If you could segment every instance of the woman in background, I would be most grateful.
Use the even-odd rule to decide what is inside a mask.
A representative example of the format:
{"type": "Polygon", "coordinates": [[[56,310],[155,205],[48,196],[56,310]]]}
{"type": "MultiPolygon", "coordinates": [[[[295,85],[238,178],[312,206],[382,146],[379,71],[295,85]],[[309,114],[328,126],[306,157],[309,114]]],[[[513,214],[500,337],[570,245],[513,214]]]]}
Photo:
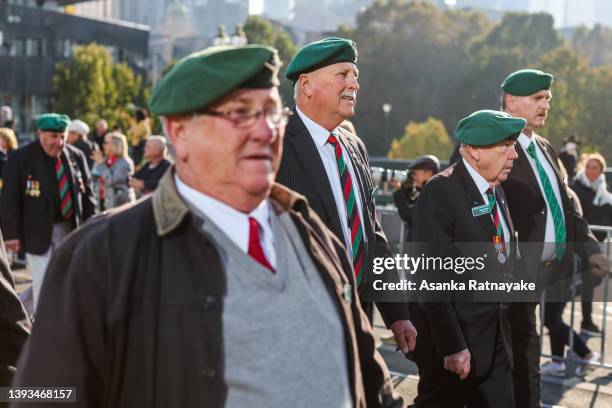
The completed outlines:
{"type": "MultiPolygon", "coordinates": [[[[612,195],[608,190],[604,171],[606,167],[606,162],[603,156],[598,153],[585,155],[578,166],[578,172],[571,186],[579,198],[582,208],[584,217],[590,225],[612,226],[612,195]]],[[[587,269],[582,275],[583,279],[582,292],[582,312],[583,318],[580,331],[589,335],[599,335],[601,332],[598,326],[594,324],[591,317],[593,292],[595,287],[601,282],[601,278],[595,278],[587,269]]],[[[593,232],[600,242],[607,238],[604,232],[593,232]]]]}
{"type": "Polygon", "coordinates": [[[147,110],[143,108],[138,108],[135,113],[135,121],[131,126],[127,133],[127,137],[129,141],[131,149],[131,156],[136,166],[139,167],[143,159],[144,147],[146,140],[151,134],[151,128],[150,121],[147,110]]]}
{"type": "Polygon", "coordinates": [[[2,190],[3,184],[3,168],[8,158],[9,153],[17,148],[17,139],[13,130],[5,127],[1,127],[0,130],[0,195],[2,190]]]}
{"type": "Polygon", "coordinates": [[[97,178],[98,196],[101,212],[135,200],[135,192],[129,185],[130,178],[134,173],[134,164],[128,155],[127,139],[124,135],[118,132],[111,132],[106,135],[103,147],[104,153],[98,150],[94,152],[92,156],[95,163],[92,171],[92,175],[97,178]]]}

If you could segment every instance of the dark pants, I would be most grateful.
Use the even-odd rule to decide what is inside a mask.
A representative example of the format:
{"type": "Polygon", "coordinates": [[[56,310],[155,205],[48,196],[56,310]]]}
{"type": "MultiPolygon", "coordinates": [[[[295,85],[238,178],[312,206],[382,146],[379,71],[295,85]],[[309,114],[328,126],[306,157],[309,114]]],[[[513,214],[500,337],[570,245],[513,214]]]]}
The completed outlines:
{"type": "Polygon", "coordinates": [[[438,358],[432,348],[428,354],[436,360],[419,364],[419,375],[418,394],[413,407],[422,408],[508,408],[521,407],[514,404],[513,382],[512,373],[500,333],[498,329],[494,359],[491,363],[491,368],[485,376],[476,378],[471,372],[465,380],[460,380],[457,374],[444,369],[442,359],[438,358]]]}
{"type": "MultiPolygon", "coordinates": [[[[544,309],[544,323],[549,332],[550,338],[552,356],[563,358],[565,345],[569,345],[569,326],[563,321],[562,316],[563,311],[566,305],[566,302],[546,302],[544,309]]],[[[582,339],[572,330],[573,338],[573,349],[582,359],[591,352],[582,339]]]]}
{"type": "Polygon", "coordinates": [[[585,322],[592,323],[592,303],[594,288],[601,283],[601,278],[596,277],[591,273],[590,269],[583,269],[582,274],[582,285],[581,289],[582,305],[582,321],[585,322]]]}
{"type": "Polygon", "coordinates": [[[512,333],[512,343],[514,362],[514,370],[513,374],[516,406],[522,408],[537,408],[541,407],[540,401],[541,397],[540,374],[539,370],[540,356],[540,339],[536,327],[536,309],[537,303],[531,302],[512,303],[509,312],[509,316],[512,333]]]}

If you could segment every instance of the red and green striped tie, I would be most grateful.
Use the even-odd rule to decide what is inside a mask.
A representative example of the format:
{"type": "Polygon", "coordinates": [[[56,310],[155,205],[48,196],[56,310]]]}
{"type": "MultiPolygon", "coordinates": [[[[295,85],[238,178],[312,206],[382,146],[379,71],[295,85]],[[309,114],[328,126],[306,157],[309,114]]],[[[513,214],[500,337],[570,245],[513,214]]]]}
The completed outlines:
{"type": "Polygon", "coordinates": [[[72,218],[73,210],[72,206],[73,206],[69,185],[62,161],[59,156],[56,160],[55,170],[59,188],[60,202],[60,206],[62,215],[66,220],[70,220],[72,218]]]}
{"type": "Polygon", "coordinates": [[[331,134],[327,140],[335,149],[335,155],[339,173],[348,219],[348,225],[351,232],[352,258],[357,285],[359,286],[362,280],[363,272],[364,254],[365,250],[363,238],[363,230],[356,200],[356,193],[354,189],[351,175],[345,162],[341,145],[335,135],[331,134]]]}

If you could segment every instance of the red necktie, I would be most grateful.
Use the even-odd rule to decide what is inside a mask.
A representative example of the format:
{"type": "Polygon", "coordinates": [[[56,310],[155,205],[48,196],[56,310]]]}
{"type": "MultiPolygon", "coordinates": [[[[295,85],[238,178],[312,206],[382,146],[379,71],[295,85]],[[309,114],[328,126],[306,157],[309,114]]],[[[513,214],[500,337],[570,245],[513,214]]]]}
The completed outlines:
{"type": "Polygon", "coordinates": [[[251,217],[248,218],[249,224],[249,241],[248,254],[260,264],[274,273],[274,269],[266,258],[262,247],[260,241],[259,224],[255,218],[251,217]]]}
{"type": "Polygon", "coordinates": [[[344,160],[343,153],[341,145],[335,136],[332,133],[327,140],[335,149],[335,153],[341,185],[343,190],[343,194],[348,218],[348,223],[351,233],[351,239],[353,263],[357,286],[361,284],[363,277],[363,267],[365,247],[363,239],[363,233],[362,226],[356,201],[356,193],[353,188],[352,178],[344,160]]]}

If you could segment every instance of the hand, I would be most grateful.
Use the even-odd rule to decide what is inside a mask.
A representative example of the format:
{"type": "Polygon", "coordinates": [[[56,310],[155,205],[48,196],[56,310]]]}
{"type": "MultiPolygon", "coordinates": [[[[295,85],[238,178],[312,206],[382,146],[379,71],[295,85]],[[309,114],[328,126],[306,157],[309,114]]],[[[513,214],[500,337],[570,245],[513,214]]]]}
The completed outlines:
{"type": "Polygon", "coordinates": [[[99,150],[94,150],[90,158],[95,161],[96,164],[103,164],[105,160],[103,153],[99,150]]]}
{"type": "Polygon", "coordinates": [[[590,256],[588,260],[591,271],[592,274],[598,277],[602,277],[606,275],[606,274],[610,272],[610,264],[608,260],[602,253],[597,253],[590,256]]]}
{"type": "Polygon", "coordinates": [[[139,179],[133,178],[131,180],[130,178],[129,184],[131,187],[140,190],[144,190],[145,188],[144,181],[139,179]]]}
{"type": "Polygon", "coordinates": [[[394,177],[390,182],[390,186],[392,187],[393,191],[396,191],[400,189],[401,187],[401,183],[397,180],[394,177]]]}
{"type": "Polygon", "coordinates": [[[18,239],[15,239],[11,240],[7,240],[5,241],[5,245],[7,250],[15,253],[19,252],[20,248],[20,240],[18,239]]]}
{"type": "Polygon", "coordinates": [[[392,323],[390,327],[393,333],[399,349],[404,354],[414,350],[416,343],[417,332],[410,320],[399,320],[392,323]]]}
{"type": "Polygon", "coordinates": [[[470,359],[471,357],[469,351],[466,349],[457,353],[444,357],[444,368],[459,375],[460,379],[463,380],[469,375],[470,369],[470,359]]]}

